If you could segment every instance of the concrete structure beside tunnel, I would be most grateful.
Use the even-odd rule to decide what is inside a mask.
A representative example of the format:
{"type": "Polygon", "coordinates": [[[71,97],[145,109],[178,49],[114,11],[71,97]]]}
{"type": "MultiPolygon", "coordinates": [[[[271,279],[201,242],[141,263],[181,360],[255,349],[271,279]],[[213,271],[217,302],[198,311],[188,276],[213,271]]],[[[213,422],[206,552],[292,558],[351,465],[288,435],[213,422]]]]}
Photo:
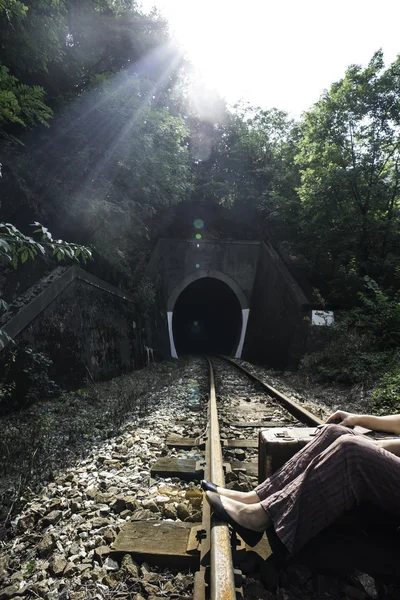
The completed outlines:
{"type": "MultiPolygon", "coordinates": [[[[235,341],[226,353],[238,357],[262,360],[274,366],[281,366],[298,361],[304,351],[306,336],[304,316],[309,314],[307,299],[272,246],[255,241],[190,240],[160,239],[156,246],[146,272],[146,279],[154,284],[156,291],[155,309],[146,329],[147,344],[156,350],[161,357],[178,357],[175,341],[177,332],[174,324],[177,320],[174,311],[184,293],[189,295],[190,286],[197,285],[197,290],[201,290],[203,300],[212,307],[217,298],[210,298],[209,289],[222,294],[227,286],[225,310],[234,314],[233,304],[237,301],[241,314],[240,324],[235,316],[233,337],[235,341]],[[213,281],[220,282],[218,287],[213,281]]],[[[221,319],[226,316],[222,305],[221,319]]],[[[207,352],[214,353],[213,346],[207,352]]],[[[214,314],[214,324],[217,318],[214,314]]]]}

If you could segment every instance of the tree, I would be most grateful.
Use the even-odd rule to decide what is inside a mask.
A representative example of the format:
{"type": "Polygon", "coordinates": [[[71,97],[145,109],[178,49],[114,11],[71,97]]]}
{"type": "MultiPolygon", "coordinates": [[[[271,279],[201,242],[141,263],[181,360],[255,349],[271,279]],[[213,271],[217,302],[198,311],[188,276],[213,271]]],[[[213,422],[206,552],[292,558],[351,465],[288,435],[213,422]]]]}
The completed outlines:
{"type": "Polygon", "coordinates": [[[134,255],[147,250],[151,224],[154,217],[161,208],[173,206],[191,194],[191,177],[187,144],[188,130],[182,117],[172,115],[171,101],[160,99],[159,89],[153,81],[132,74],[126,69],[116,76],[99,81],[55,117],[50,130],[42,133],[39,140],[35,134],[16,164],[20,185],[30,191],[37,205],[45,212],[50,227],[58,232],[60,222],[64,228],[58,235],[68,235],[68,231],[73,232],[74,240],[85,244],[90,243],[113,264],[122,267],[130,278],[138,265],[134,255]]]}
{"type": "Polygon", "coordinates": [[[382,276],[391,256],[399,254],[398,230],[400,215],[399,177],[400,155],[400,57],[385,70],[382,54],[380,50],[372,58],[366,69],[356,65],[349,67],[344,78],[333,85],[304,117],[300,126],[301,136],[298,145],[299,151],[296,158],[301,170],[301,184],[299,188],[301,203],[301,231],[304,243],[302,247],[314,263],[331,276],[337,274],[340,268],[353,263],[360,275],[382,276]]]}
{"type": "Polygon", "coordinates": [[[192,139],[200,148],[209,145],[209,155],[194,162],[194,172],[196,179],[195,196],[208,202],[218,204],[229,209],[231,221],[241,224],[236,229],[236,235],[247,237],[282,236],[291,218],[289,209],[293,199],[295,183],[298,183],[298,173],[293,160],[295,149],[294,139],[295,125],[285,112],[276,109],[262,110],[246,105],[238,105],[231,111],[226,111],[224,120],[217,124],[198,124],[192,139]]]}
{"type": "Polygon", "coordinates": [[[0,79],[0,125],[5,135],[14,140],[21,135],[21,127],[33,129],[21,137],[25,147],[21,150],[6,143],[0,144],[0,162],[11,176],[0,179],[4,200],[2,204],[3,216],[22,229],[40,214],[59,237],[67,237],[84,244],[96,244],[98,252],[115,265],[124,267],[128,278],[137,267],[134,255],[146,248],[152,219],[159,209],[177,203],[191,191],[186,138],[188,134],[181,112],[183,94],[175,89],[181,58],[170,42],[165,21],[155,12],[145,16],[132,0],[26,0],[22,3],[11,0],[4,1],[0,5],[0,36],[3,44],[1,55],[5,99],[13,98],[13,113],[2,104],[2,88],[0,79]],[[36,123],[46,124],[54,110],[50,129],[33,127],[36,123]],[[15,196],[21,196],[21,206],[15,216],[15,196]],[[12,206],[7,204],[7,198],[13,198],[12,206]]]}
{"type": "Polygon", "coordinates": [[[15,141],[20,126],[29,127],[38,123],[47,124],[54,108],[61,106],[72,97],[89,88],[99,76],[106,77],[116,73],[121,69],[129,67],[135,72],[137,61],[148,51],[167,41],[166,23],[155,13],[149,16],[143,15],[132,0],[23,0],[0,0],[0,134],[15,141]]]}

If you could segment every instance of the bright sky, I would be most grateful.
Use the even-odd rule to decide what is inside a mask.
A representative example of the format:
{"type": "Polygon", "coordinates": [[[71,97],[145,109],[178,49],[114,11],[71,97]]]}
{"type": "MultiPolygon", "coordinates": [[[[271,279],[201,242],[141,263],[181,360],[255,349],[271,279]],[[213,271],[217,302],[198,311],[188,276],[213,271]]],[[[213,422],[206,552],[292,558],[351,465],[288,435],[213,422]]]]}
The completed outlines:
{"type": "Polygon", "coordinates": [[[215,89],[231,103],[241,99],[264,108],[276,107],[287,111],[295,118],[317,101],[324,89],[343,76],[347,66],[354,63],[366,65],[374,52],[380,48],[384,51],[386,63],[392,62],[400,52],[400,0],[279,0],[141,0],[141,4],[146,11],[155,5],[170,22],[171,29],[186,51],[204,84],[215,89]]]}

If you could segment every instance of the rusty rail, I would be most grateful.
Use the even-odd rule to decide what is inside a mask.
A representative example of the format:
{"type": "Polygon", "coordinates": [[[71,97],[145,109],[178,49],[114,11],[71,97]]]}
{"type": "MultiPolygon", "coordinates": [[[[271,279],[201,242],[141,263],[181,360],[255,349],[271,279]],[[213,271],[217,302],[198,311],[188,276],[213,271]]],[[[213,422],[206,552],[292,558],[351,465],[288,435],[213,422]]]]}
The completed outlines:
{"type": "MultiPolygon", "coordinates": [[[[208,553],[209,559],[209,569],[208,588],[210,600],[235,600],[242,595],[235,588],[235,574],[233,565],[229,527],[226,523],[210,516],[210,507],[206,502],[203,511],[203,527],[207,532],[202,555],[203,559],[208,553]]],[[[210,379],[207,432],[205,448],[206,459],[205,476],[216,484],[221,486],[225,485],[222,450],[219,429],[213,368],[210,360],[206,357],[209,367],[209,379],[210,379]]],[[[220,356],[225,360],[257,382],[268,394],[276,399],[292,414],[304,423],[314,426],[321,425],[323,421],[240,365],[227,357],[220,356]]],[[[206,598],[206,588],[198,585],[199,594],[195,596],[195,600],[206,598]]],[[[204,572],[199,578],[205,585],[204,572]]]]}
{"type": "Polygon", "coordinates": [[[285,395],[263,381],[257,376],[241,365],[237,363],[228,357],[220,355],[220,358],[222,358],[242,371],[247,374],[250,378],[259,383],[268,394],[276,399],[294,416],[299,420],[307,425],[316,426],[324,424],[324,421],[310,412],[294,401],[290,399],[285,395]]]}
{"type": "MultiPolygon", "coordinates": [[[[210,583],[211,591],[210,596],[211,600],[235,600],[236,596],[232,555],[229,529],[227,523],[221,521],[212,516],[211,523],[211,530],[210,541],[211,545],[210,560],[210,583]]],[[[211,481],[220,486],[225,486],[225,480],[223,466],[223,461],[219,429],[216,399],[214,380],[214,376],[211,362],[207,359],[209,365],[210,381],[209,404],[209,426],[206,444],[206,452],[210,458],[210,473],[211,481]]]]}
{"type": "MultiPolygon", "coordinates": [[[[241,590],[235,589],[235,574],[232,557],[230,534],[228,524],[211,516],[210,506],[205,502],[203,508],[203,529],[208,533],[202,542],[201,561],[201,572],[197,573],[195,579],[195,600],[202,600],[207,597],[211,600],[236,600],[237,597],[241,597],[241,590]],[[205,564],[209,564],[209,578],[205,577],[205,564]],[[209,586],[206,590],[206,580],[209,586]]],[[[206,357],[209,367],[209,376],[210,384],[209,391],[208,420],[205,449],[206,463],[204,477],[223,487],[225,483],[223,464],[222,448],[219,431],[217,407],[213,368],[210,360],[206,357]]],[[[268,394],[276,399],[292,414],[304,423],[314,426],[321,425],[323,421],[240,365],[225,356],[220,356],[225,360],[257,382],[268,394]]]]}

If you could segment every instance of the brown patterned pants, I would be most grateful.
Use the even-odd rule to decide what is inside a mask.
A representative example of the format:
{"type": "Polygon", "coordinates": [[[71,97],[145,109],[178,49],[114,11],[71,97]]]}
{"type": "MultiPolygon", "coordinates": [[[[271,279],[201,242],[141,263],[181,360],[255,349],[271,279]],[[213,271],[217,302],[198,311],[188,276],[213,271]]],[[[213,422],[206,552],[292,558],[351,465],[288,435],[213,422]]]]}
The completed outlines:
{"type": "Polygon", "coordinates": [[[400,514],[400,458],[375,445],[373,441],[360,435],[345,427],[331,424],[323,427],[317,436],[268,479],[255,489],[263,507],[271,518],[276,533],[291,554],[297,552],[302,546],[326,527],[332,523],[346,511],[363,502],[368,502],[379,506],[392,514],[400,514]]]}

